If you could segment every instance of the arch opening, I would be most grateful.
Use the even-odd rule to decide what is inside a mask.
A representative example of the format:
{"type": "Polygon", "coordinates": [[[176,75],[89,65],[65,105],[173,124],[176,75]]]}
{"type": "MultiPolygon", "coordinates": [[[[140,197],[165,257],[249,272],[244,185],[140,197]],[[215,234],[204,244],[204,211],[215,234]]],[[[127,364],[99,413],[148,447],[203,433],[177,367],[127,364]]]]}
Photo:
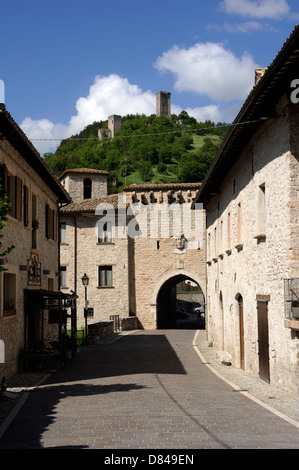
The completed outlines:
{"type": "Polygon", "coordinates": [[[159,291],[157,297],[157,329],[205,329],[205,297],[201,287],[198,282],[184,274],[175,275],[164,282],[159,291]]]}

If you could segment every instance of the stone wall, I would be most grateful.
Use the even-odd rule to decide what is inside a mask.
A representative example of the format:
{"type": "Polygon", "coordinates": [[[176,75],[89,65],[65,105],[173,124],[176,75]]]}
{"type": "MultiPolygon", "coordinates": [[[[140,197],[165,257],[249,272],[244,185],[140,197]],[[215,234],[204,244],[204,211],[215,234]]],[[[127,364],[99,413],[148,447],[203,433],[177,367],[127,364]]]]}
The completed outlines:
{"type": "Polygon", "coordinates": [[[95,323],[103,321],[109,321],[111,315],[118,315],[121,317],[125,317],[129,315],[129,303],[128,252],[127,239],[115,237],[111,243],[98,243],[97,233],[96,229],[97,217],[87,216],[77,214],[76,217],[63,215],[62,219],[67,225],[67,235],[66,243],[61,245],[61,264],[66,267],[67,285],[60,288],[63,292],[68,293],[72,290],[77,293],[78,297],[77,306],[77,324],[79,329],[84,326],[84,322],[85,290],[81,281],[82,276],[86,273],[90,279],[87,289],[87,298],[89,302],[89,307],[94,309],[94,313],[93,317],[89,319],[89,323],[95,323]],[[112,285],[105,287],[99,287],[99,266],[112,266],[112,285]]]}
{"type": "Polygon", "coordinates": [[[237,296],[241,295],[243,300],[245,361],[244,366],[246,373],[255,376],[259,376],[258,334],[257,313],[257,298],[270,299],[268,303],[270,374],[271,383],[291,390],[299,388],[296,375],[299,341],[296,334],[284,326],[284,279],[293,276],[295,272],[290,261],[295,259],[294,231],[297,223],[296,231],[298,236],[298,204],[290,203],[290,186],[298,177],[298,160],[290,153],[290,139],[288,114],[284,117],[276,118],[265,123],[247,146],[219,189],[219,196],[213,197],[207,207],[208,266],[207,270],[208,286],[207,292],[208,314],[208,339],[214,343],[216,348],[227,351],[232,355],[234,366],[241,367],[241,340],[237,296]],[[262,208],[261,197],[265,197],[265,207],[262,208]],[[229,219],[232,225],[228,231],[229,219]]]}
{"type": "MultiPolygon", "coordinates": [[[[46,236],[45,208],[47,203],[53,210],[57,209],[57,198],[33,169],[6,141],[2,140],[0,144],[0,164],[4,163],[12,176],[17,176],[29,189],[29,221],[28,226],[24,226],[23,209],[21,221],[9,215],[7,215],[7,224],[3,231],[3,249],[14,244],[16,248],[1,260],[1,263],[7,271],[0,273],[0,338],[5,342],[5,363],[0,365],[0,373],[7,376],[11,375],[17,371],[19,351],[24,348],[24,289],[45,289],[58,290],[58,241],[48,240],[46,236]],[[15,277],[15,312],[11,315],[5,316],[3,300],[4,278],[7,274],[15,277]],[[40,264],[40,285],[30,285],[28,279],[28,265],[33,256],[37,256],[40,264]],[[39,223],[36,232],[37,245],[35,249],[32,248],[32,194],[36,195],[36,211],[35,218],[39,223]]],[[[44,326],[44,334],[46,335],[48,325],[45,319],[44,326]]],[[[38,328],[42,329],[41,323],[38,328]]]]}
{"type": "Polygon", "coordinates": [[[107,194],[107,172],[94,170],[93,171],[81,169],[75,170],[67,170],[60,178],[61,183],[69,194],[73,201],[82,201],[84,198],[84,179],[89,177],[92,181],[92,193],[91,197],[96,198],[105,197],[107,194]]]}
{"type": "Polygon", "coordinates": [[[61,244],[61,263],[67,269],[67,286],[62,286],[62,290],[66,292],[75,291],[79,297],[77,304],[78,320],[78,327],[84,326],[84,289],[81,282],[81,278],[85,272],[90,278],[87,294],[89,304],[94,310],[94,314],[88,323],[94,323],[110,320],[110,316],[117,315],[121,318],[137,315],[140,327],[153,329],[157,328],[157,298],[162,285],[171,278],[182,277],[186,279],[192,279],[200,285],[204,293],[206,288],[205,219],[204,210],[191,211],[191,205],[200,184],[188,184],[184,185],[145,185],[127,188],[124,194],[127,201],[127,224],[123,233],[119,234],[117,216],[115,231],[111,243],[98,243],[96,225],[101,216],[63,213],[60,220],[66,222],[67,230],[66,243],[61,244]],[[100,287],[98,275],[99,266],[112,266],[112,286],[100,287]],[[185,238],[182,243],[181,235],[184,231],[185,238]],[[177,225],[178,220],[182,217],[181,223],[177,225]],[[152,214],[158,214],[157,220],[152,214]],[[158,222],[158,229],[154,223],[158,222]]]}
{"type": "Polygon", "coordinates": [[[157,305],[159,292],[166,282],[172,279],[192,279],[200,285],[204,293],[206,289],[206,265],[205,232],[204,228],[205,220],[205,213],[200,207],[197,212],[191,210],[191,205],[199,185],[186,184],[186,185],[138,185],[126,188],[127,202],[133,203],[136,209],[135,215],[141,229],[142,235],[135,238],[131,245],[130,251],[131,272],[129,278],[131,283],[130,288],[130,303],[132,312],[136,314],[143,328],[148,329],[157,329],[157,305]],[[159,212],[158,225],[159,229],[156,233],[150,229],[154,211],[159,212]],[[183,216],[190,217],[190,233],[183,221],[183,216]],[[184,234],[186,239],[180,247],[180,234],[184,234]],[[182,215],[182,224],[177,223],[182,215]]]}
{"type": "Polygon", "coordinates": [[[95,323],[88,326],[88,341],[90,345],[99,344],[99,342],[109,335],[113,334],[114,330],[113,327],[113,322],[102,322],[98,323],[95,323]]]}

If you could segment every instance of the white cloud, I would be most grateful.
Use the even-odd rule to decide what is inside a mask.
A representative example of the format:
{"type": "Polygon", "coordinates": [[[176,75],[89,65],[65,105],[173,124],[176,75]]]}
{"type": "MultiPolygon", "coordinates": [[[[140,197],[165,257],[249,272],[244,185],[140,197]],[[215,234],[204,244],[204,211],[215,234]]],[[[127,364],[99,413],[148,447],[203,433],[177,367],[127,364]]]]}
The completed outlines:
{"type": "Polygon", "coordinates": [[[212,43],[198,43],[188,49],[183,49],[176,46],[162,54],[156,62],[155,67],[163,72],[170,72],[174,74],[176,80],[174,85],[176,90],[181,91],[188,91],[195,92],[201,95],[205,95],[214,100],[228,101],[235,100],[244,99],[252,87],[255,64],[251,55],[244,53],[241,58],[236,57],[231,51],[225,49],[222,44],[212,43]]]}
{"type": "Polygon", "coordinates": [[[93,85],[90,87],[89,94],[86,98],[81,97],[77,101],[76,105],[77,115],[72,117],[70,121],[70,127],[72,133],[81,131],[86,125],[98,120],[106,120],[109,115],[116,114],[120,115],[133,114],[151,114],[155,112],[156,99],[154,94],[149,91],[144,92],[136,85],[130,84],[126,78],[122,78],[115,73],[107,77],[97,76],[93,85]]]}
{"type": "Polygon", "coordinates": [[[216,123],[220,121],[221,121],[221,113],[217,105],[209,105],[208,106],[191,108],[187,108],[186,111],[189,115],[189,116],[193,117],[198,121],[205,122],[203,121],[210,120],[216,123]]]}
{"type": "Polygon", "coordinates": [[[53,148],[57,147],[57,144],[59,144],[59,140],[70,136],[68,127],[61,124],[55,124],[47,119],[33,120],[29,117],[26,117],[23,121],[20,126],[26,134],[28,138],[32,140],[34,145],[38,150],[42,154],[48,152],[53,148]]]}
{"type": "Polygon", "coordinates": [[[227,23],[223,26],[225,31],[229,32],[230,33],[247,33],[253,31],[259,31],[263,29],[264,28],[262,24],[258,22],[254,21],[250,21],[248,22],[233,24],[229,24],[227,23]]]}
{"type": "Polygon", "coordinates": [[[89,89],[89,93],[87,97],[81,97],[77,100],[76,107],[77,114],[71,117],[68,125],[56,124],[46,119],[33,120],[29,117],[25,118],[20,126],[41,154],[55,149],[59,143],[60,139],[66,138],[78,133],[88,125],[96,121],[107,120],[108,116],[115,114],[123,116],[129,114],[144,114],[149,115],[155,113],[156,101],[155,94],[149,91],[144,92],[136,85],[130,84],[128,80],[115,74],[105,77],[97,76],[93,84],[89,89]],[[36,139],[43,139],[42,141],[36,139]]]}
{"type": "Polygon", "coordinates": [[[228,14],[232,14],[254,18],[266,18],[275,20],[280,19],[284,17],[290,13],[290,7],[286,0],[257,0],[253,1],[249,0],[223,0],[220,4],[221,8],[228,14]]]}
{"type": "MultiPolygon", "coordinates": [[[[61,140],[76,134],[95,121],[107,120],[108,116],[115,114],[123,116],[130,114],[141,114],[150,115],[156,113],[156,95],[150,91],[143,92],[137,85],[132,84],[125,78],[113,74],[105,77],[97,76],[86,97],[80,97],[76,103],[76,115],[72,116],[67,125],[56,124],[47,119],[33,120],[29,117],[25,118],[21,125],[23,130],[41,154],[51,151],[55,151],[61,140]]],[[[215,103],[208,106],[189,108],[185,109],[189,115],[200,121],[210,120],[214,122],[224,121],[229,122],[233,116],[229,108],[221,110],[215,103]]],[[[219,80],[214,79],[213,84],[219,88],[221,87],[221,82],[234,79],[238,60],[235,65],[222,73],[219,67],[212,73],[214,65],[205,75],[194,77],[194,82],[201,80],[206,84],[211,81],[211,75],[215,74],[219,80]]],[[[226,100],[228,94],[235,97],[235,93],[229,93],[230,86],[226,84],[217,94],[226,100]]],[[[172,113],[178,114],[184,109],[172,102],[172,113]]],[[[253,70],[250,59],[250,77],[249,82],[253,83],[253,70]]],[[[226,69],[230,60],[223,65],[226,69]]],[[[231,59],[230,64],[235,61],[231,59]]]]}

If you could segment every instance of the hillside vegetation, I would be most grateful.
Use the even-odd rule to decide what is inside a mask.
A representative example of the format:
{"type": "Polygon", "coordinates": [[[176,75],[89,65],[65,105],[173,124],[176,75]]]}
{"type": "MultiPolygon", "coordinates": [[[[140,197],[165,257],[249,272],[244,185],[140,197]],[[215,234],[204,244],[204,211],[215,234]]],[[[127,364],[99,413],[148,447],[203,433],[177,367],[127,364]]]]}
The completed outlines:
{"type": "Polygon", "coordinates": [[[83,131],[69,139],[63,140],[55,153],[48,153],[44,155],[45,160],[52,170],[58,176],[66,169],[85,167],[109,171],[109,193],[122,191],[123,187],[130,184],[155,183],[202,182],[214,158],[227,129],[221,122],[216,125],[212,121],[198,122],[184,111],[178,116],[173,115],[171,120],[164,116],[158,117],[154,115],[147,117],[143,115],[128,115],[122,118],[122,127],[116,134],[114,139],[106,139],[100,142],[97,137],[99,128],[107,128],[107,122],[96,122],[86,127],[83,131]]]}

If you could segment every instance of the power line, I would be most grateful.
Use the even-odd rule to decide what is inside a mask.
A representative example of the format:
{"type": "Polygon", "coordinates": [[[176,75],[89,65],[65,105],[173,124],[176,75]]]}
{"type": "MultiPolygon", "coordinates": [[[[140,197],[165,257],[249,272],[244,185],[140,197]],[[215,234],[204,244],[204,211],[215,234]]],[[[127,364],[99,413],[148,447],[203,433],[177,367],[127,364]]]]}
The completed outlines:
{"type": "MultiPolygon", "coordinates": [[[[110,144],[113,140],[120,139],[133,138],[144,137],[173,134],[186,133],[190,132],[193,133],[210,130],[215,130],[227,127],[238,126],[242,125],[255,123],[269,119],[266,117],[262,117],[256,120],[246,121],[237,123],[223,124],[212,127],[198,128],[193,129],[172,131],[166,132],[162,132],[142,134],[135,134],[129,135],[115,136],[106,141],[101,143],[100,145],[110,144]]],[[[36,139],[32,138],[31,141],[64,141],[68,140],[73,141],[78,141],[99,140],[98,137],[88,137],[84,138],[76,137],[71,137],[67,138],[44,138],[36,139]]]]}

